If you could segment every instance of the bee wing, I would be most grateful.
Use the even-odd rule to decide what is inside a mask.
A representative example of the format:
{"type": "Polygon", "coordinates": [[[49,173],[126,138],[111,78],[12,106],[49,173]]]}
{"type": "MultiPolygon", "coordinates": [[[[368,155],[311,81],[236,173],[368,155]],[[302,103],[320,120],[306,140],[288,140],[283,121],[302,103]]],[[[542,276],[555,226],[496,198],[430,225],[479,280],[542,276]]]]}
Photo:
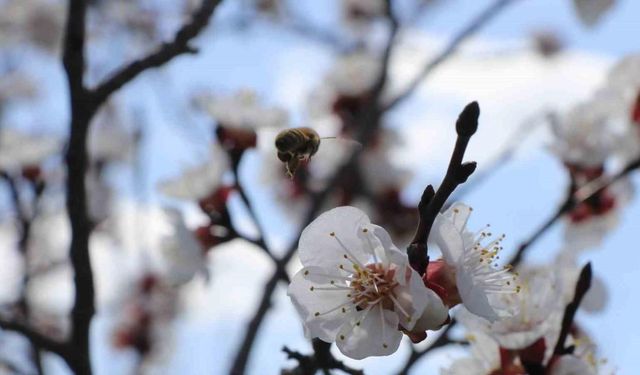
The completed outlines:
{"type": "Polygon", "coordinates": [[[355,148],[360,149],[358,148],[362,148],[362,144],[359,142],[352,139],[347,138],[333,137],[326,137],[324,138],[320,138],[324,141],[325,140],[329,141],[329,143],[334,142],[338,142],[340,143],[342,147],[355,148]]]}

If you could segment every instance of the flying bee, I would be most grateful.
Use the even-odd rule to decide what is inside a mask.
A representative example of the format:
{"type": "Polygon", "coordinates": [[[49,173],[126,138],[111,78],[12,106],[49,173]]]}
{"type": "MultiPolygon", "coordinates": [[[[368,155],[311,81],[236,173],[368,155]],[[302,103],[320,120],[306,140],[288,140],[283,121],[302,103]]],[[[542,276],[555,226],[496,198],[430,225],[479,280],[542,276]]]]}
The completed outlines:
{"type": "Polygon", "coordinates": [[[322,139],[316,131],[307,127],[299,127],[297,128],[285,129],[276,136],[275,143],[278,158],[286,164],[287,176],[293,178],[301,160],[309,160],[318,150],[322,139]]]}

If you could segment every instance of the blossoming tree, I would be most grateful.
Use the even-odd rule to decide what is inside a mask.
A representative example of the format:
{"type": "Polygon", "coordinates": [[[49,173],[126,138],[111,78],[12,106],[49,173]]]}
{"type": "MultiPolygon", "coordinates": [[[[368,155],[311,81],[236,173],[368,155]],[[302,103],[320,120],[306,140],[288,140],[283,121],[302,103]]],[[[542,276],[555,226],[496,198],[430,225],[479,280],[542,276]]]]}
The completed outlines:
{"type": "MultiPolygon", "coordinates": [[[[421,62],[411,54],[410,36],[420,33],[422,19],[455,6],[439,0],[336,0],[331,6],[282,0],[152,2],[115,0],[9,0],[1,2],[0,166],[3,188],[0,239],[4,245],[0,294],[0,373],[191,373],[188,365],[174,366],[189,313],[204,305],[241,304],[251,296],[232,292],[250,276],[250,260],[260,256],[267,264],[259,292],[241,315],[234,316],[234,339],[219,338],[207,351],[224,353],[225,363],[207,363],[203,373],[272,373],[275,367],[253,365],[267,318],[276,317],[307,339],[305,346],[276,334],[268,340],[278,345],[270,359],[283,374],[346,373],[387,373],[366,363],[373,356],[394,364],[395,372],[406,375],[423,357],[428,368],[442,374],[515,375],[603,374],[612,372],[599,351],[597,338],[581,325],[577,311],[601,312],[607,303],[607,280],[585,256],[613,233],[633,195],[633,172],[640,168],[640,54],[621,57],[580,102],[537,109],[502,149],[484,145],[495,157],[484,165],[466,159],[487,126],[483,108],[499,106],[471,96],[452,105],[443,127],[418,143],[443,153],[413,165],[397,156],[412,136],[397,113],[425,99],[417,94],[437,70],[465,59],[456,74],[521,53],[550,65],[564,53],[561,38],[549,31],[534,32],[531,43],[496,51],[492,47],[461,53],[462,45],[489,23],[524,1],[494,0],[461,25],[452,38],[421,62]],[[285,108],[274,100],[275,84],[260,92],[251,87],[205,88],[192,65],[173,72],[174,64],[214,64],[203,76],[234,76],[220,64],[232,54],[206,58],[207,48],[229,35],[259,34],[273,29],[286,42],[291,36],[325,49],[327,68],[293,108],[285,108]],[[476,227],[473,219],[496,220],[499,209],[473,211],[470,195],[509,161],[532,129],[542,122],[548,130],[547,150],[561,165],[569,183],[548,182],[564,197],[521,245],[513,245],[489,225],[476,227]],[[563,225],[559,251],[548,251],[546,262],[529,262],[532,248],[556,224],[563,225]],[[181,133],[193,132],[184,154],[199,154],[198,162],[163,163],[181,133]],[[216,272],[217,253],[235,248],[229,267],[241,269],[224,280],[216,272]],[[464,348],[466,354],[431,367],[429,360],[442,348],[464,348]],[[213,301],[195,293],[196,288],[211,289],[219,285],[230,288],[213,301]],[[314,9],[332,14],[331,22],[315,22],[314,9]],[[117,353],[130,353],[134,359],[113,367],[117,353]],[[158,122],[179,122],[166,134],[158,122]],[[410,200],[408,191],[418,183],[420,193],[410,200]],[[46,114],[50,107],[63,108],[61,116],[46,114]],[[60,84],[48,77],[61,67],[60,84]],[[449,161],[441,176],[436,159],[449,161]],[[175,83],[183,79],[197,82],[185,87],[175,83]],[[148,151],[154,140],[163,147],[148,151]]],[[[613,0],[565,0],[583,27],[595,28],[616,8],[613,0]]],[[[203,344],[188,348],[185,357],[202,353],[203,344]]],[[[499,91],[510,86],[501,79],[490,82],[499,91]]],[[[234,38],[232,52],[246,49],[234,38]]],[[[291,87],[306,86],[287,75],[291,87]]],[[[265,61],[250,61],[251,71],[265,61]]],[[[536,192],[513,193],[520,199],[536,192]]]]}

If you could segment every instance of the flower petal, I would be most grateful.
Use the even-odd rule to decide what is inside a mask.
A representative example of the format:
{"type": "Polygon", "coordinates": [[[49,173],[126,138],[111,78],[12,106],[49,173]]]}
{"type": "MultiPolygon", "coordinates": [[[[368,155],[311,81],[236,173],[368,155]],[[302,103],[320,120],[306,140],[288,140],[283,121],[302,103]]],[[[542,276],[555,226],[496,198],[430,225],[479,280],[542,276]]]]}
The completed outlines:
{"type": "Polygon", "coordinates": [[[384,309],[378,304],[356,316],[341,328],[336,341],[338,349],[345,355],[354,359],[362,359],[372,356],[385,356],[394,353],[398,348],[403,334],[397,329],[399,320],[397,314],[389,310],[384,309]]]}
{"type": "Polygon", "coordinates": [[[333,270],[341,265],[364,264],[368,261],[370,252],[363,247],[366,245],[358,235],[358,230],[363,226],[371,222],[364,212],[354,207],[345,206],[332,209],[322,214],[306,227],[302,233],[299,243],[299,255],[301,263],[305,266],[317,266],[333,270]]]}
{"type": "MultiPolygon", "coordinates": [[[[411,331],[418,320],[423,314],[432,297],[429,293],[430,289],[425,286],[423,280],[415,270],[409,268],[409,272],[407,275],[408,282],[403,285],[399,285],[394,289],[395,301],[396,305],[395,310],[398,314],[400,319],[400,325],[408,331],[411,331]]],[[[439,322],[443,322],[446,318],[446,312],[445,317],[439,322]]]]}
{"type": "Polygon", "coordinates": [[[562,355],[553,365],[551,368],[550,375],[595,375],[596,371],[585,361],[573,355],[562,355]]]}
{"type": "Polygon", "coordinates": [[[427,302],[422,315],[418,317],[418,319],[413,329],[415,331],[420,331],[435,330],[439,329],[448,318],[448,309],[438,295],[433,290],[426,288],[424,295],[427,302]]]}
{"type": "Polygon", "coordinates": [[[441,251],[446,263],[450,265],[456,265],[464,252],[464,240],[461,232],[456,227],[453,221],[443,215],[439,214],[435,221],[430,237],[435,241],[441,251]]]}
{"type": "Polygon", "coordinates": [[[456,273],[456,278],[458,290],[463,304],[469,311],[486,319],[492,322],[498,319],[499,316],[489,302],[487,292],[479,285],[475,283],[470,273],[463,270],[458,270],[456,273]]]}
{"type": "Polygon", "coordinates": [[[465,228],[469,218],[472,211],[471,207],[463,203],[459,202],[456,202],[452,204],[453,205],[442,214],[449,219],[453,223],[455,227],[459,232],[463,232],[465,228]]]}
{"type": "MultiPolygon", "coordinates": [[[[310,276],[311,274],[308,269],[303,269],[294,276],[288,289],[288,294],[301,317],[302,317],[305,328],[305,333],[311,338],[317,337],[324,341],[329,342],[335,341],[336,335],[341,326],[347,321],[355,309],[348,295],[350,291],[348,288],[341,289],[337,287],[331,288],[328,283],[326,288],[320,289],[317,282],[305,279],[305,276],[310,276]]],[[[317,278],[321,277],[316,274],[313,278],[317,278]]]]}

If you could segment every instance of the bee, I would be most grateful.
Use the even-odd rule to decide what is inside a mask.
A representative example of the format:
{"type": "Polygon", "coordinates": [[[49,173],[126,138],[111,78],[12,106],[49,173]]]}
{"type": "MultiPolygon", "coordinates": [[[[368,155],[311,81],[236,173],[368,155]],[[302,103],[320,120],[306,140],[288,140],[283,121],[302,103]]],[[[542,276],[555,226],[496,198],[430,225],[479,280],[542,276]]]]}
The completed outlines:
{"type": "Polygon", "coordinates": [[[293,178],[301,160],[309,160],[318,150],[322,139],[316,131],[307,127],[299,127],[297,128],[285,129],[278,134],[275,139],[275,144],[277,151],[277,155],[278,159],[285,163],[288,177],[293,178]]]}

